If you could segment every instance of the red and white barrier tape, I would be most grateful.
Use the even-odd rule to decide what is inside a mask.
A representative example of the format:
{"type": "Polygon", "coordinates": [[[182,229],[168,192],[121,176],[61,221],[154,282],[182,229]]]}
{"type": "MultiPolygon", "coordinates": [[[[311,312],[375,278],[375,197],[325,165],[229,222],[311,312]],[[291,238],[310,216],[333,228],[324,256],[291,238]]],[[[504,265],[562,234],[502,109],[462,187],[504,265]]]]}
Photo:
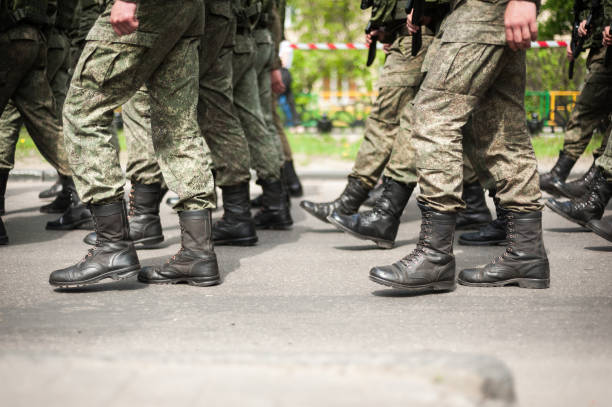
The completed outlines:
{"type": "MultiPolygon", "coordinates": [[[[297,50],[366,50],[367,48],[365,44],[361,43],[290,43],[290,48],[297,50]]],[[[537,41],[531,43],[531,48],[551,48],[566,47],[567,43],[564,41],[537,41]]],[[[378,44],[378,48],[382,48],[381,44],[378,44]]]]}

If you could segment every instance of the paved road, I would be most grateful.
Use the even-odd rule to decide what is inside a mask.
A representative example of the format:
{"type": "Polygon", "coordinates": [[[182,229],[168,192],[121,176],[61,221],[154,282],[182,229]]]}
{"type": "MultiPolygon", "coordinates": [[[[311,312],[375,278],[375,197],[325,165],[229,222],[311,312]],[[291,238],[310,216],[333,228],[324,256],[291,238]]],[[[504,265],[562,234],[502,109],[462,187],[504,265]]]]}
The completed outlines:
{"type": "MultiPolygon", "coordinates": [[[[46,232],[43,225],[54,216],[39,214],[37,194],[46,184],[35,182],[9,182],[6,221],[12,245],[0,248],[0,399],[11,405],[127,405],[200,404],[215,399],[214,405],[235,405],[239,399],[253,405],[456,405],[475,399],[508,382],[503,365],[512,371],[518,402],[524,406],[607,406],[612,402],[612,245],[548,211],[544,218],[546,244],[551,263],[553,285],[547,290],[460,287],[453,293],[414,296],[373,284],[366,276],[371,266],[395,261],[411,250],[418,236],[419,215],[413,199],[404,214],[397,247],[387,251],[340,233],[307,215],[293,202],[294,229],[287,232],[261,231],[259,244],[251,248],[217,247],[224,284],[209,289],[186,286],[146,286],[133,281],[106,284],[73,292],[54,291],[47,282],[49,272],[77,261],[86,251],[82,231],[46,232]]],[[[164,205],[162,219],[167,242],[162,249],[138,252],[143,265],[158,263],[176,251],[179,240],[176,216],[164,205]]],[[[456,247],[457,268],[484,263],[501,249],[456,247]]],[[[342,189],[343,181],[306,180],[308,198],[331,199],[342,189]]]]}

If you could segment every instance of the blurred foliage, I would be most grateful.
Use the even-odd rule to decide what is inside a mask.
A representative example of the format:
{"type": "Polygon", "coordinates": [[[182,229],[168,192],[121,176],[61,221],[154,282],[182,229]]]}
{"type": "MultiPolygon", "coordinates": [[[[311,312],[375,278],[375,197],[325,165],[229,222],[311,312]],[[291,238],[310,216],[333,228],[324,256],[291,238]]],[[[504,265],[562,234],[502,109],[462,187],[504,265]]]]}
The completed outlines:
{"type": "MultiPolygon", "coordinates": [[[[339,0],[335,1],[307,0],[289,0],[289,4],[294,11],[294,30],[301,42],[347,43],[351,42],[358,43],[364,43],[364,30],[370,15],[370,11],[361,11],[358,0],[339,0]]],[[[319,79],[329,77],[333,71],[337,72],[338,77],[349,76],[359,84],[371,90],[378,73],[378,69],[384,61],[384,54],[380,51],[377,56],[377,60],[372,67],[366,68],[365,64],[367,56],[367,52],[345,51],[295,51],[292,69],[294,73],[294,91],[307,93],[311,91],[314,84],[319,79]]]]}
{"type": "Polygon", "coordinates": [[[570,0],[547,0],[542,6],[539,19],[538,34],[540,40],[554,40],[556,35],[571,34],[573,19],[573,9],[574,1],[570,0]]]}
{"type": "Polygon", "coordinates": [[[586,74],[586,64],[585,59],[586,53],[582,54],[581,58],[576,61],[574,69],[574,76],[571,81],[568,77],[568,71],[569,63],[566,56],[566,50],[563,48],[552,48],[548,49],[532,49],[527,51],[527,90],[580,90],[586,74]]]}

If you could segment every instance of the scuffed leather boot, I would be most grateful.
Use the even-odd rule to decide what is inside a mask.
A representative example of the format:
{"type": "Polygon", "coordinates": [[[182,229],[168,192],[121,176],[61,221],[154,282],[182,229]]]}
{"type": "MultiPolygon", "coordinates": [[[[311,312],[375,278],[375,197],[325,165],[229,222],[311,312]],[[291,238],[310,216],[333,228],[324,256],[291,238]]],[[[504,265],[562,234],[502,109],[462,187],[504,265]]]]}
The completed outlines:
{"type": "MultiPolygon", "coordinates": [[[[157,247],[164,239],[159,213],[159,207],[165,191],[159,183],[146,185],[146,184],[133,183],[129,195],[129,238],[133,242],[136,249],[149,249],[157,247]]],[[[84,237],[84,242],[90,244],[95,244],[96,238],[95,231],[84,237]]]]}
{"type": "Polygon", "coordinates": [[[540,174],[540,189],[556,196],[560,195],[554,183],[565,182],[576,161],[568,156],[562,151],[561,151],[558,159],[551,171],[548,173],[540,174]]]}
{"type": "Polygon", "coordinates": [[[263,202],[262,207],[258,213],[254,216],[255,226],[259,229],[276,229],[281,230],[290,229],[293,223],[288,203],[289,199],[285,188],[282,181],[271,181],[261,180],[261,184],[263,191],[263,202]]]}
{"type": "Polygon", "coordinates": [[[486,203],[484,192],[484,190],[479,182],[468,184],[464,184],[463,188],[462,199],[466,204],[466,208],[457,214],[457,223],[456,230],[477,229],[492,221],[491,215],[486,203]]]}
{"type": "Polygon", "coordinates": [[[338,214],[335,210],[328,218],[329,222],[341,230],[360,239],[371,240],[375,242],[378,247],[389,249],[393,247],[400,223],[400,218],[416,184],[405,184],[396,181],[389,177],[384,177],[383,183],[384,187],[382,195],[377,201],[373,209],[371,210],[350,215],[344,215],[338,214]]]}
{"type": "Polygon", "coordinates": [[[612,242],[612,224],[610,221],[600,220],[591,220],[586,225],[588,229],[589,229],[601,237],[611,242],[612,242]]]}
{"type": "Polygon", "coordinates": [[[0,216],[4,215],[5,213],[5,196],[7,183],[8,181],[9,171],[1,171],[0,169],[0,216]]]}
{"type": "Polygon", "coordinates": [[[94,226],[91,212],[88,208],[80,199],[73,181],[71,177],[63,184],[62,194],[67,193],[70,198],[70,205],[57,220],[47,222],[46,227],[47,230],[68,230],[81,229],[90,230],[94,228],[94,226]]]}
{"type": "Polygon", "coordinates": [[[8,235],[3,222],[2,218],[0,216],[0,245],[6,245],[10,242],[9,241],[8,235]]]}
{"type": "Polygon", "coordinates": [[[560,195],[565,197],[569,199],[578,199],[582,197],[589,192],[589,186],[590,186],[596,173],[596,166],[594,162],[590,168],[583,176],[576,180],[571,182],[566,183],[562,181],[558,180],[553,182],[554,186],[560,195]]]}
{"type": "Polygon", "coordinates": [[[612,182],[608,182],[604,176],[601,167],[597,167],[589,192],[586,195],[579,199],[562,202],[554,199],[550,199],[546,202],[546,206],[553,210],[554,212],[575,223],[584,226],[591,220],[596,219],[600,219],[603,215],[605,208],[612,195],[612,182]]]}
{"type": "Polygon", "coordinates": [[[367,198],[370,189],[357,179],[352,177],[348,177],[348,182],[346,188],[338,198],[331,202],[317,203],[306,200],[301,201],[300,206],[309,213],[321,221],[328,223],[328,217],[334,210],[341,215],[350,215],[356,213],[361,205],[367,198]]]}
{"type": "Polygon", "coordinates": [[[60,174],[58,172],[58,178],[56,182],[50,187],[44,190],[39,193],[39,199],[48,199],[52,198],[56,196],[61,192],[63,187],[61,181],[59,177],[60,174]]]}
{"type": "Polygon", "coordinates": [[[499,204],[499,199],[495,198],[495,203],[497,218],[486,225],[480,228],[478,232],[472,232],[461,234],[458,242],[462,245],[474,246],[495,245],[501,245],[506,244],[506,217],[507,211],[502,208],[499,204]]]}
{"type": "Polygon", "coordinates": [[[462,270],[459,275],[458,282],[463,285],[470,286],[492,287],[516,284],[522,288],[548,288],[550,284],[550,273],[548,261],[542,237],[542,212],[519,213],[508,211],[507,216],[508,245],[505,252],[484,267],[462,270]]]}
{"type": "Polygon", "coordinates": [[[384,186],[383,182],[379,182],[375,187],[369,191],[368,196],[368,197],[362,204],[362,206],[366,206],[373,207],[375,206],[376,202],[382,195],[384,190],[384,186]]]}
{"type": "Polygon", "coordinates": [[[62,184],[62,188],[60,192],[56,195],[55,199],[50,203],[41,207],[39,212],[46,213],[63,213],[67,211],[72,203],[70,190],[75,188],[73,180],[71,176],[60,175],[59,176],[60,183],[62,184]]]}
{"type": "Polygon", "coordinates": [[[249,183],[245,182],[237,185],[221,187],[222,191],[224,213],[222,218],[213,224],[212,234],[213,242],[217,245],[225,245],[248,246],[256,244],[258,240],[256,233],[255,224],[251,215],[249,197],[249,183]]]}
{"type": "Polygon", "coordinates": [[[303,196],[303,188],[299,179],[296,173],[292,160],[288,160],[284,162],[283,173],[288,192],[291,197],[299,197],[303,196]]]}
{"type": "Polygon", "coordinates": [[[78,286],[93,284],[107,278],[115,280],[122,280],[136,275],[140,269],[140,265],[133,243],[129,240],[129,228],[125,206],[123,200],[110,204],[90,206],[93,217],[98,240],[95,246],[89,249],[88,253],[81,261],[70,267],[52,272],[49,279],[51,285],[63,287],[78,286]]]}
{"type": "Polygon", "coordinates": [[[423,205],[419,205],[422,213],[422,219],[421,230],[417,247],[407,256],[392,265],[375,267],[370,270],[370,279],[377,283],[391,287],[416,291],[431,290],[446,290],[451,291],[456,288],[455,263],[453,252],[453,241],[456,218],[456,214],[436,212],[423,205]]]}
{"type": "Polygon", "coordinates": [[[203,209],[205,210],[187,211],[179,212],[179,219],[181,230],[181,249],[161,266],[143,267],[138,276],[138,280],[144,283],[153,284],[187,283],[196,286],[209,286],[219,284],[221,280],[219,273],[217,260],[211,238],[211,209],[203,209]]]}

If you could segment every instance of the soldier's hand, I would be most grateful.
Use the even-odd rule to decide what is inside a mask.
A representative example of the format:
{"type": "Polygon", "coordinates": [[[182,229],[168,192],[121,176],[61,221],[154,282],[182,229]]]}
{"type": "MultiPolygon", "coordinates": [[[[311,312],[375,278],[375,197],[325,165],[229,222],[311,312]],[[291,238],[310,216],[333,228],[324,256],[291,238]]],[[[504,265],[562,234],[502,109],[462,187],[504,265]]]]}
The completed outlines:
{"type": "Polygon", "coordinates": [[[566,46],[566,51],[568,60],[571,61],[575,58],[573,58],[573,53],[571,48],[571,44],[569,41],[566,46]]]}
{"type": "Polygon", "coordinates": [[[412,23],[412,17],[413,11],[411,11],[407,18],[406,26],[410,34],[414,34],[418,32],[420,29],[420,25],[416,25],[412,23]]]}
{"type": "Polygon", "coordinates": [[[369,32],[371,33],[366,34],[365,37],[365,42],[367,47],[369,47],[371,44],[373,39],[377,37],[379,33],[379,31],[377,30],[373,30],[369,32]]]}
{"type": "Polygon", "coordinates": [[[612,46],[612,37],[611,28],[612,27],[609,26],[605,27],[603,33],[603,37],[602,44],[605,46],[612,46]]]}
{"type": "Polygon", "coordinates": [[[110,21],[114,31],[120,36],[130,34],[138,28],[139,23],[136,17],[137,4],[135,3],[117,0],[114,4],[111,10],[110,21]]]}
{"type": "Polygon", "coordinates": [[[507,5],[504,17],[506,35],[506,39],[509,47],[513,50],[526,49],[531,46],[531,42],[537,39],[536,4],[529,1],[511,0],[507,5]]]}
{"type": "Polygon", "coordinates": [[[387,55],[389,55],[391,46],[392,44],[385,43],[384,45],[383,43],[383,52],[387,55]]]}
{"type": "Polygon", "coordinates": [[[280,69],[276,69],[271,71],[271,85],[272,91],[276,94],[281,94],[285,92],[286,88],[282,80],[282,77],[280,69]]]}
{"type": "Polygon", "coordinates": [[[578,33],[580,37],[583,37],[587,35],[588,33],[586,27],[587,20],[583,20],[579,25],[578,29],[578,33]]]}

